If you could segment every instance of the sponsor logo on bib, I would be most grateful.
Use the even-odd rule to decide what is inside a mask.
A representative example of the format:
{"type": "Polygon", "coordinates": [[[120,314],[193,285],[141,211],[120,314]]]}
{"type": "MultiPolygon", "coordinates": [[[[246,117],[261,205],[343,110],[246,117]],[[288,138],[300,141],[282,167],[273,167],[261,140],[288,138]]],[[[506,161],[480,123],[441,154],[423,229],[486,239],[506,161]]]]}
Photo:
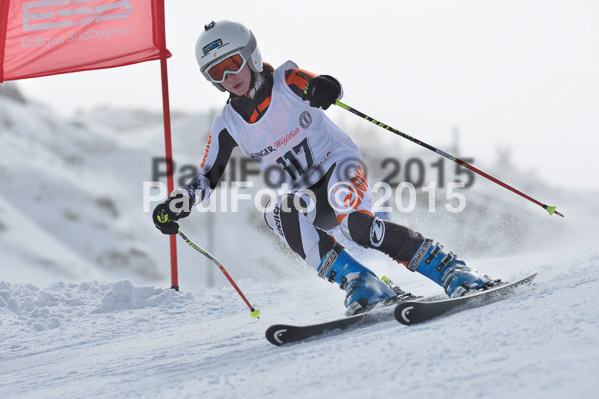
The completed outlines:
{"type": "Polygon", "coordinates": [[[311,114],[307,111],[303,111],[299,118],[299,122],[301,126],[305,129],[307,129],[312,123],[312,118],[311,114]]]}

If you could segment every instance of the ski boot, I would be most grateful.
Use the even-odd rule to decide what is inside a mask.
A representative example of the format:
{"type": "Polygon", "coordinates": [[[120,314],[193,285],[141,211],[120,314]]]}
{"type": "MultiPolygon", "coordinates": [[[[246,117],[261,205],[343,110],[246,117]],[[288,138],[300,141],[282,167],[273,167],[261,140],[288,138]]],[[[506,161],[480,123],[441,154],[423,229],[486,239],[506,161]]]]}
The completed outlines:
{"type": "Polygon", "coordinates": [[[491,280],[488,276],[480,274],[479,272],[466,266],[464,261],[457,259],[456,255],[451,252],[447,253],[442,250],[443,246],[437,243],[433,244],[432,240],[426,239],[407,266],[409,270],[417,272],[427,277],[443,287],[447,295],[451,298],[459,297],[465,295],[468,291],[486,289],[496,284],[498,281],[491,280]]]}
{"type": "Polygon", "coordinates": [[[336,244],[334,248],[325,255],[317,269],[320,277],[327,279],[331,282],[338,283],[342,289],[346,290],[345,307],[347,308],[345,314],[349,316],[361,313],[369,309],[378,303],[390,300],[398,296],[398,293],[387,284],[379,279],[373,272],[361,264],[354,258],[340,245],[336,244]]]}

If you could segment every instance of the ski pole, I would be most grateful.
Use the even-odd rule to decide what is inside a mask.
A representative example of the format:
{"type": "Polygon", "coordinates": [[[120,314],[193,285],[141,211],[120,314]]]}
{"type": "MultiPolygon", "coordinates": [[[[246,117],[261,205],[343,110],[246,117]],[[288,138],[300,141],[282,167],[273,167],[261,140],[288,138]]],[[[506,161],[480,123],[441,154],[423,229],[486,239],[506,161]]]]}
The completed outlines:
{"type": "Polygon", "coordinates": [[[251,311],[250,316],[254,318],[259,318],[260,310],[253,307],[241,291],[237,285],[221,263],[218,259],[202,248],[197,245],[186,236],[180,228],[178,231],[179,236],[188,244],[193,248],[207,257],[216,264],[247,305],[251,311]]]}
{"type": "Polygon", "coordinates": [[[406,134],[394,128],[380,122],[357,110],[337,100],[335,104],[340,107],[376,125],[394,133],[419,145],[440,155],[484,177],[505,188],[542,207],[551,215],[556,214],[562,217],[565,216],[557,211],[555,206],[549,206],[540,202],[509,185],[486,173],[458,158],[406,134]]]}

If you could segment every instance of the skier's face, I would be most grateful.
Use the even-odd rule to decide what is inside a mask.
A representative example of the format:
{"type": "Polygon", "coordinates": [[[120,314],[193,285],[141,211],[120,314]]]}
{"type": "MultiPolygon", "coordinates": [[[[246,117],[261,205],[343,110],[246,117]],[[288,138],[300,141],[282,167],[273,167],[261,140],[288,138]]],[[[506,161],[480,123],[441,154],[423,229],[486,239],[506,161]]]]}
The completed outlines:
{"type": "Polygon", "coordinates": [[[230,73],[226,75],[225,81],[221,83],[224,88],[235,95],[240,96],[248,92],[251,81],[251,72],[248,65],[246,64],[239,73],[235,74],[230,73]]]}

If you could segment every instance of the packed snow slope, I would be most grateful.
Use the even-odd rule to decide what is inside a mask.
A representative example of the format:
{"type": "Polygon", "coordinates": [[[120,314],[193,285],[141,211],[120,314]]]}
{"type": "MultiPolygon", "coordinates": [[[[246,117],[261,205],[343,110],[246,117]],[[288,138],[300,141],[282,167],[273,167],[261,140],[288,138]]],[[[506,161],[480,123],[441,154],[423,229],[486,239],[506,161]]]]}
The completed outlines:
{"type": "MultiPolygon", "coordinates": [[[[427,181],[437,181],[433,197],[418,187],[415,206],[410,211],[398,212],[396,203],[386,216],[437,240],[491,277],[512,280],[536,271],[535,283],[503,301],[408,328],[391,321],[284,347],[274,347],[263,338],[267,326],[277,323],[309,324],[343,316],[343,292],[320,278],[269,232],[253,203],[243,203],[238,212],[195,213],[181,224],[190,237],[218,256],[250,301],[263,312],[259,320],[250,318],[247,307],[216,268],[195,251],[179,243],[180,293],[170,289],[167,240],[154,229],[144,203],[143,182],[152,179],[152,159],[162,157],[163,140],[158,116],[138,111],[101,109],[65,120],[44,105],[28,103],[25,98],[0,96],[0,398],[180,397],[185,398],[376,398],[381,397],[436,398],[444,396],[477,397],[591,398],[599,388],[595,373],[599,365],[598,341],[599,267],[597,184],[576,192],[559,190],[559,182],[544,183],[531,170],[521,171],[505,150],[497,160],[475,160],[478,167],[563,211],[567,218],[556,217],[506,190],[477,178],[472,186],[461,190],[467,205],[458,214],[448,210],[460,202],[450,195],[447,182],[468,178],[448,163],[437,164],[438,158],[370,126],[345,127],[362,149],[372,183],[379,180],[404,181],[409,159],[421,159],[427,181]],[[394,163],[385,159],[401,160],[401,172],[394,174],[394,163]]],[[[196,165],[203,154],[210,115],[173,115],[173,136],[177,182],[183,178],[186,165],[196,165]]],[[[357,247],[332,231],[351,252],[380,275],[387,275],[404,289],[420,295],[439,295],[441,288],[380,255],[357,247]]],[[[591,178],[599,172],[596,160],[586,160],[591,178]]],[[[473,156],[456,147],[439,145],[463,157],[473,156]]],[[[253,176],[254,187],[248,193],[265,187],[259,176],[253,176]]],[[[239,158],[225,178],[241,172],[239,158]]],[[[399,199],[410,204],[408,190],[399,199]]]]}
{"type": "MultiPolygon", "coordinates": [[[[246,280],[238,281],[248,297],[263,311],[260,320],[253,319],[231,287],[183,293],[125,282],[56,283],[44,288],[26,284],[0,284],[0,316],[3,340],[0,346],[0,395],[4,398],[139,398],[378,398],[382,397],[427,398],[447,397],[483,398],[591,398],[599,388],[595,375],[599,364],[598,330],[599,250],[563,256],[553,254],[507,258],[478,264],[483,271],[510,279],[532,272],[539,273],[534,285],[501,302],[455,314],[410,328],[390,321],[302,343],[277,348],[266,341],[264,331],[271,324],[283,322],[301,324],[340,317],[343,294],[324,281],[305,276],[294,281],[284,280],[275,285],[246,280]]],[[[415,275],[400,272],[404,288],[424,294],[439,293],[436,287],[415,275]]]]}

